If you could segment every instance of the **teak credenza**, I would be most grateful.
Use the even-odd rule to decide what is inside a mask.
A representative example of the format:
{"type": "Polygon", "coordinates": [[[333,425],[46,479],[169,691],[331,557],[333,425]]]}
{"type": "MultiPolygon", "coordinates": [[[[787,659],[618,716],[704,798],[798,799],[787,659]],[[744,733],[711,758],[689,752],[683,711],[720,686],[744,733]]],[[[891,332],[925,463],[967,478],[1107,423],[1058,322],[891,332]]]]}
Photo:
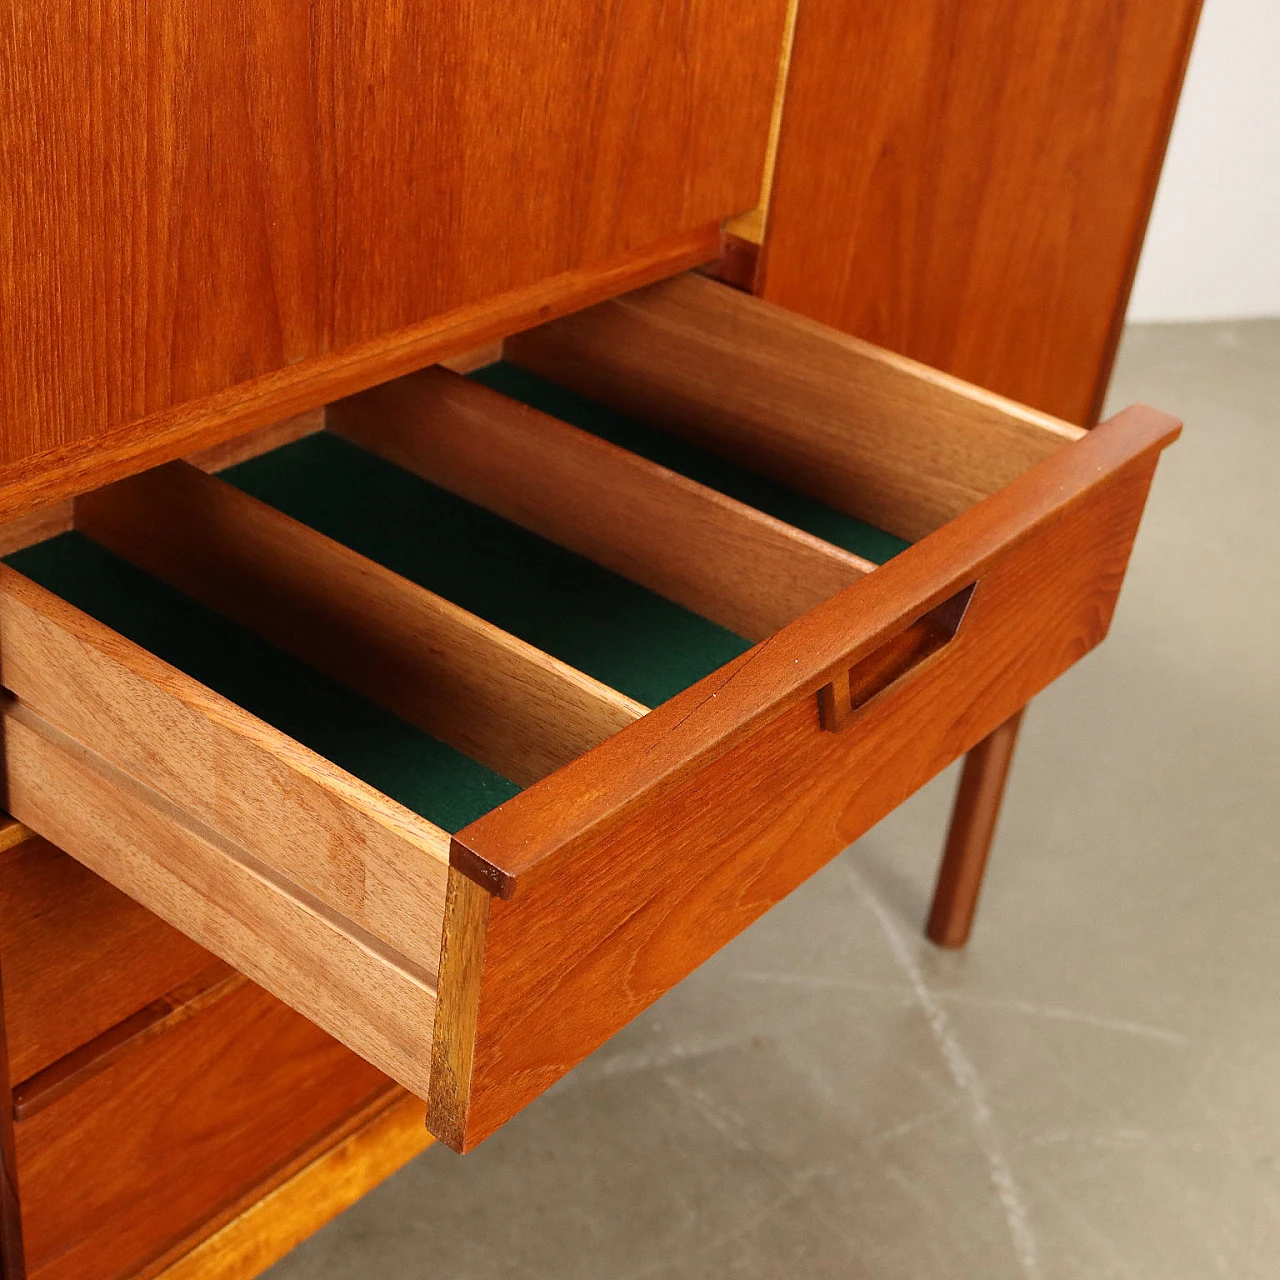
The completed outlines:
{"type": "Polygon", "coordinates": [[[252,1277],[435,1138],[469,1151],[948,764],[969,755],[926,929],[943,946],[967,941],[1022,708],[1106,635],[1159,455],[1180,426],[1141,405],[1094,427],[1199,5],[982,1],[951,15],[931,5],[764,3],[477,5],[445,14],[362,0],[257,8],[125,5],[78,15],[17,3],[0,26],[0,210],[0,673],[5,809],[0,844],[0,1271],[1,1280],[252,1277]]]}

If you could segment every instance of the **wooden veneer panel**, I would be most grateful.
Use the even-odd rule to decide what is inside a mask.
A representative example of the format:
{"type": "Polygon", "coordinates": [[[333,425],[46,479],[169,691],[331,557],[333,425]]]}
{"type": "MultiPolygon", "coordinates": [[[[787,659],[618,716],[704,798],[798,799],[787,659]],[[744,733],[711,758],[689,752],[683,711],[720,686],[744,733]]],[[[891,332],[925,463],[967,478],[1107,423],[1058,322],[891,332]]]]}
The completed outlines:
{"type": "MultiPolygon", "coordinates": [[[[529,309],[530,323],[559,290],[648,261],[713,257],[718,221],[757,203],[786,0],[732,7],[705,0],[669,7],[561,0],[525,5],[496,0],[439,8],[369,0],[271,0],[254,7],[161,6],[131,0],[74,14],[7,8],[0,22],[0,115],[7,121],[0,167],[0,222],[11,229],[0,250],[5,305],[0,310],[0,460],[26,464],[29,480],[127,463],[122,453],[159,446],[156,436],[227,426],[227,415],[253,413],[264,392],[316,397],[238,426],[241,431],[355,389],[316,393],[318,380],[343,377],[365,359],[364,386],[429,362],[431,339],[472,312],[529,309]]],[[[455,352],[502,335],[501,329],[464,338],[455,352]]],[[[16,464],[0,485],[22,479],[16,464]]]]}
{"type": "Polygon", "coordinates": [[[1202,0],[970,0],[945,6],[933,0],[845,0],[800,5],[757,292],[769,300],[1079,424],[1093,425],[1101,408],[1202,0]]]}
{"type": "Polygon", "coordinates": [[[3,976],[10,1078],[16,1085],[196,975],[214,961],[208,952],[45,840],[34,837],[0,854],[0,970],[3,976]]]}
{"type": "Polygon", "coordinates": [[[281,1165],[328,1127],[392,1087],[385,1076],[268,993],[246,982],[224,998],[96,1075],[15,1128],[29,1280],[88,1280],[129,1273],[281,1165]]]}

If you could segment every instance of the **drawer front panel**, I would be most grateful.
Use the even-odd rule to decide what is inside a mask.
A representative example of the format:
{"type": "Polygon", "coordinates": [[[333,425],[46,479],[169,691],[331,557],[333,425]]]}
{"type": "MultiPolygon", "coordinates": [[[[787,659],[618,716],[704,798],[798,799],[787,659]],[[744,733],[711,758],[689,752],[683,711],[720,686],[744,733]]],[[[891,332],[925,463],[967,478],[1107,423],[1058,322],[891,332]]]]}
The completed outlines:
{"type": "MultiPolygon", "coordinates": [[[[454,863],[508,896],[476,900],[485,890],[458,875],[447,920],[430,1121],[437,1136],[464,1150],[478,1142],[963,752],[971,747],[1105,637],[1155,463],[1152,452],[1045,512],[1020,530],[1002,526],[1005,509],[1035,510],[1029,491],[1002,502],[1016,485],[902,556],[634,726],[567,771],[458,834],[454,863]],[[822,729],[818,693],[835,677],[900,633],[904,624],[976,581],[971,604],[953,639],[860,709],[841,733],[822,729]],[[659,747],[666,752],[664,777],[625,775],[659,747]],[[806,673],[768,709],[771,681],[796,665],[806,673]],[[504,882],[500,861],[514,849],[527,856],[504,882]],[[484,951],[462,945],[456,933],[480,928],[484,951]],[[705,740],[680,767],[679,741],[705,740]]],[[[1082,478],[1117,439],[1102,430],[1071,451],[1082,478]]]]}
{"type": "Polygon", "coordinates": [[[16,1127],[17,1163],[28,1271],[31,1280],[101,1280],[131,1273],[268,1175],[328,1129],[392,1085],[383,1075],[262,990],[246,983],[225,998],[109,1068],[16,1127]]]}
{"type": "Polygon", "coordinates": [[[0,854],[0,958],[11,1082],[19,1083],[195,976],[214,962],[208,952],[66,854],[37,837],[0,854]]]}

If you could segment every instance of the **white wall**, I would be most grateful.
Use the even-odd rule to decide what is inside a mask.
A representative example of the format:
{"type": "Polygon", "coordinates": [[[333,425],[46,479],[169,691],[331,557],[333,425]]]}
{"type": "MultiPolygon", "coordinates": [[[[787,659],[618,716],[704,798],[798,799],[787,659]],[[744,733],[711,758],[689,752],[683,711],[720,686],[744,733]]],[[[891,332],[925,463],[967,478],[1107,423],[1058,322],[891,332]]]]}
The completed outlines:
{"type": "Polygon", "coordinates": [[[1188,320],[1280,315],[1280,0],[1205,0],[1204,10],[1130,306],[1129,320],[1188,320]]]}

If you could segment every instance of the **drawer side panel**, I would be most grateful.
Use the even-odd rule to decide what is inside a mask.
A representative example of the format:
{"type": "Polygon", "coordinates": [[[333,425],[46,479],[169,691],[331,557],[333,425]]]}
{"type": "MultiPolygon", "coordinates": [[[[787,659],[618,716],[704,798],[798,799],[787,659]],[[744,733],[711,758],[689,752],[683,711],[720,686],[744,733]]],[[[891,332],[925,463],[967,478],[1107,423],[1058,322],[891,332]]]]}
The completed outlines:
{"type": "Polygon", "coordinates": [[[434,985],[315,904],[288,892],[249,856],[192,825],[132,780],[17,706],[4,712],[4,743],[10,810],[24,822],[43,831],[85,865],[310,1018],[414,1092],[426,1093],[436,996],[434,985]]]}
{"type": "Polygon", "coordinates": [[[445,833],[11,568],[0,565],[0,682],[30,711],[224,838],[254,853],[274,871],[430,972],[437,962],[447,865],[445,833]]]}

